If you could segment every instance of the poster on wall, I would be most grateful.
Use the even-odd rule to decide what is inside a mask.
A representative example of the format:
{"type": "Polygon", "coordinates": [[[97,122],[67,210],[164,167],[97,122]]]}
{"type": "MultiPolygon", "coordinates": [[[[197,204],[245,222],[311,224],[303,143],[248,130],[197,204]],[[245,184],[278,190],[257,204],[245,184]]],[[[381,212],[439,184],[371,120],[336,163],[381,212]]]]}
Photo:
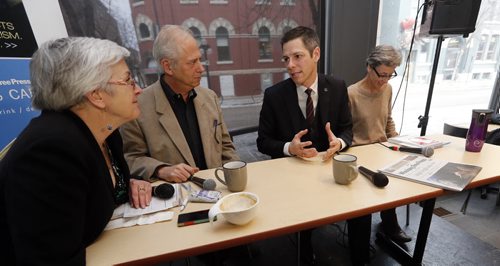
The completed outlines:
{"type": "Polygon", "coordinates": [[[37,44],[25,10],[22,1],[18,0],[0,0],[0,123],[2,130],[0,137],[0,151],[5,149],[12,142],[31,119],[39,113],[31,107],[31,97],[29,71],[29,64],[30,58],[37,48],[37,44]]]}
{"type": "Polygon", "coordinates": [[[31,104],[30,80],[28,71],[30,58],[0,58],[0,124],[2,128],[2,132],[0,135],[0,147],[4,148],[12,141],[34,116],[38,116],[39,112],[33,109],[31,104]]]}
{"type": "Polygon", "coordinates": [[[0,159],[4,155],[9,146],[31,119],[40,113],[31,107],[31,96],[29,70],[29,64],[31,57],[38,47],[37,43],[42,43],[49,39],[64,37],[68,36],[61,13],[58,0],[0,0],[0,159]]]}
{"type": "Polygon", "coordinates": [[[31,27],[22,1],[20,0],[0,0],[0,57],[16,57],[29,58],[37,48],[37,44],[31,27]]]}

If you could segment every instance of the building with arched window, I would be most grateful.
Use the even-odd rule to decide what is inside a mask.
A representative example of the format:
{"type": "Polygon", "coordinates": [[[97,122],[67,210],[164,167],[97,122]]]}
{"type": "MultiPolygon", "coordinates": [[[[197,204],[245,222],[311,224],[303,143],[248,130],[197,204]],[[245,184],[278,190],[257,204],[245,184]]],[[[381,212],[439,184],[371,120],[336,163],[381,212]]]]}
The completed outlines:
{"type": "Polygon", "coordinates": [[[210,0],[205,1],[191,0],[157,1],[155,0],[131,1],[132,18],[135,24],[141,58],[141,74],[147,86],[157,80],[159,73],[151,53],[152,45],[158,31],[163,25],[172,24],[180,25],[191,30],[200,47],[206,70],[202,82],[202,86],[209,87],[221,96],[235,96],[258,95],[269,86],[287,77],[285,68],[281,60],[281,50],[280,39],[283,33],[292,28],[301,25],[315,28],[312,11],[311,4],[317,5],[318,1],[264,1],[246,0],[242,1],[210,0]]]}

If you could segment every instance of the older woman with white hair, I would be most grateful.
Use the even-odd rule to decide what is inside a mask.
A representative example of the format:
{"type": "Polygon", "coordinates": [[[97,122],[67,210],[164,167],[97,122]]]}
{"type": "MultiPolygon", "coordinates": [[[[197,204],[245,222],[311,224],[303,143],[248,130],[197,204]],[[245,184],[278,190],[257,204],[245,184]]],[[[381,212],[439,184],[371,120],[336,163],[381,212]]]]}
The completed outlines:
{"type": "Polygon", "coordinates": [[[135,83],[125,62],[129,51],[113,42],[93,38],[74,37],[58,39],[46,42],[35,52],[30,64],[33,106],[41,111],[40,115],[32,120],[19,136],[0,164],[0,265],[28,264],[33,265],[85,265],[85,250],[101,233],[109,221],[116,206],[129,201],[134,208],[145,208],[151,200],[151,186],[149,182],[130,178],[129,170],[123,156],[122,140],[117,128],[124,123],[137,118],[140,112],[136,99],[142,90],[135,83]]]}

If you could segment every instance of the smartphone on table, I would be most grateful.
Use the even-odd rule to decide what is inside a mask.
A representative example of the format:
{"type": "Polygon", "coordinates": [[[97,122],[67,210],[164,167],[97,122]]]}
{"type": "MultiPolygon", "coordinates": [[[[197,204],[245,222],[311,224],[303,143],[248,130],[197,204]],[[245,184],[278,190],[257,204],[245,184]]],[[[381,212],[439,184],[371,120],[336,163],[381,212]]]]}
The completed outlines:
{"type": "MultiPolygon", "coordinates": [[[[178,227],[188,226],[191,225],[209,222],[209,221],[208,215],[209,209],[205,210],[204,210],[186,213],[182,213],[178,215],[178,221],[177,223],[178,227]]],[[[216,220],[217,220],[215,216],[214,222],[216,220]]]]}

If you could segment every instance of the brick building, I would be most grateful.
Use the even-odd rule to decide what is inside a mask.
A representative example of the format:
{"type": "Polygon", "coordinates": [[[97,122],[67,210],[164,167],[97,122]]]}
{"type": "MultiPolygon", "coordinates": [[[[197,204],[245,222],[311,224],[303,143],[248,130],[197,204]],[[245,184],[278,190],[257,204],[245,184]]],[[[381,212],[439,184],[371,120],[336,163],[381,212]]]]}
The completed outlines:
{"type": "Polygon", "coordinates": [[[317,1],[275,0],[243,0],[237,1],[217,0],[130,0],[133,20],[137,35],[141,60],[140,67],[141,76],[147,85],[157,80],[158,76],[157,64],[152,56],[152,47],[156,34],[161,26],[168,24],[180,25],[191,30],[199,43],[206,68],[205,75],[202,81],[202,85],[210,88],[219,95],[228,96],[259,95],[266,88],[286,77],[286,72],[281,59],[281,51],[280,38],[287,29],[300,25],[316,28],[317,22],[317,1]]]}

